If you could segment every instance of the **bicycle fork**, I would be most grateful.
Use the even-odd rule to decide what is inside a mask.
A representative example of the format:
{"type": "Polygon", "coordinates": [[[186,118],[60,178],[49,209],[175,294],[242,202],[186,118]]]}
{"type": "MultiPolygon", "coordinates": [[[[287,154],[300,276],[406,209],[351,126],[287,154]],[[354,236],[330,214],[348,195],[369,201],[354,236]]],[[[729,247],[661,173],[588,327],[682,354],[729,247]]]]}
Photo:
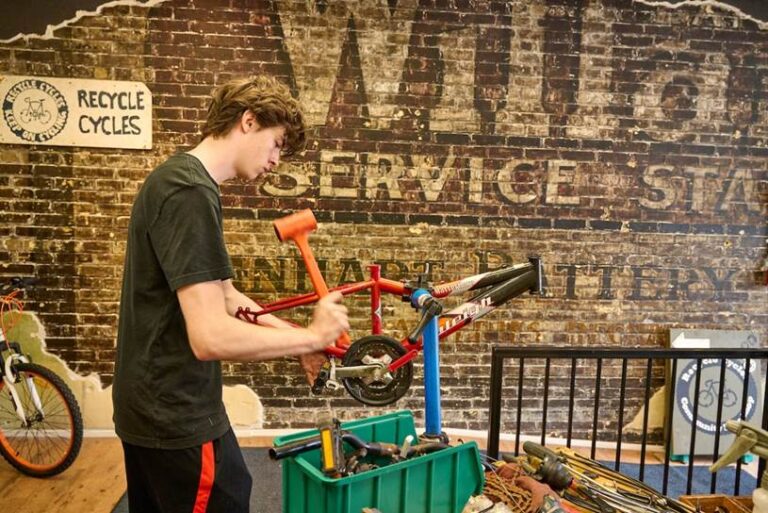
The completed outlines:
{"type": "MultiPolygon", "coordinates": [[[[29,363],[26,358],[13,355],[5,361],[5,366],[3,380],[9,391],[16,412],[24,427],[29,427],[31,421],[27,419],[19,396],[14,383],[15,377],[12,371],[12,363],[15,359],[25,363],[29,363]]],[[[34,406],[39,416],[40,421],[44,418],[42,403],[36,387],[31,376],[25,375],[23,379],[31,397],[34,406]]]]}

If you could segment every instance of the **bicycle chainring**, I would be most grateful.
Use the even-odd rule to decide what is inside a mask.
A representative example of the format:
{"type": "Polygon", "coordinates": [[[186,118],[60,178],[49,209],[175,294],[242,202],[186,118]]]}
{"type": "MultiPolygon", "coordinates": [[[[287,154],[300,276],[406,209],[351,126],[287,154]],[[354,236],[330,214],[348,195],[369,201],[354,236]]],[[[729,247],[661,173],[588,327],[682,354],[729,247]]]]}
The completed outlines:
{"type": "MultiPolygon", "coordinates": [[[[361,403],[372,406],[384,406],[395,402],[404,396],[410,387],[413,379],[413,362],[409,361],[391,373],[387,372],[379,376],[351,377],[342,379],[343,384],[351,396],[361,403]]],[[[343,366],[347,367],[376,364],[381,364],[386,367],[407,353],[406,349],[397,341],[389,337],[381,335],[371,335],[359,339],[349,346],[342,361],[343,366]]]]}

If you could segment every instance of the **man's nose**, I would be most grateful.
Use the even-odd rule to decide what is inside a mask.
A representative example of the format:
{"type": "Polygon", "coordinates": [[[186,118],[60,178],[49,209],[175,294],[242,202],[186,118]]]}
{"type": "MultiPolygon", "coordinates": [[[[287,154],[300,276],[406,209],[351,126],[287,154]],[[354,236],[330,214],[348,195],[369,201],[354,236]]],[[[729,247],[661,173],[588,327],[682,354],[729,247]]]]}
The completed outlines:
{"type": "Polygon", "coordinates": [[[274,152],[270,155],[270,165],[271,163],[273,167],[276,167],[279,163],[280,158],[280,154],[279,150],[274,152]]]}

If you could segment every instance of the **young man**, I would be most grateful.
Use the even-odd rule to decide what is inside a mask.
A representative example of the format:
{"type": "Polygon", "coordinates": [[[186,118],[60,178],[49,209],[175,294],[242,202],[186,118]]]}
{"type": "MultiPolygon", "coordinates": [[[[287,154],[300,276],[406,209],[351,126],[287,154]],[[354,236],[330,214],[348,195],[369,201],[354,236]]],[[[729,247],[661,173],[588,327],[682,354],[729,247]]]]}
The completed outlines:
{"type": "Polygon", "coordinates": [[[274,317],[264,316],[264,327],[245,323],[233,317],[238,307],[260,308],[232,285],[233,270],[224,244],[219,184],[231,178],[255,179],[278,165],[281,155],[292,155],[303,147],[305,137],[303,115],[287,88],[272,78],[262,77],[251,80],[237,80],[220,86],[213,95],[199,145],[190,151],[172,156],[148,176],[134,203],[130,221],[122,291],[113,395],[115,428],[124,446],[130,512],[163,512],[248,512],[251,480],[222,403],[221,360],[259,360],[294,355],[314,356],[349,328],[347,312],[338,293],[327,296],[317,304],[309,328],[291,328],[274,317]]]}

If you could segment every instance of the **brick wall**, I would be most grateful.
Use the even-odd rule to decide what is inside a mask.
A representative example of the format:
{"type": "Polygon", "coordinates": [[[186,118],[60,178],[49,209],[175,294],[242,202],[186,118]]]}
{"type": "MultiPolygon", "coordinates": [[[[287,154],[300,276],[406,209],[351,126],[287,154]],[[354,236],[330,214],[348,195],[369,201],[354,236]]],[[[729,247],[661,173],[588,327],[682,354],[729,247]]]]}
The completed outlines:
{"type": "MultiPolygon", "coordinates": [[[[277,242],[270,221],[288,212],[311,206],[321,223],[311,242],[330,284],[362,279],[373,261],[383,264],[385,276],[396,279],[412,277],[431,261],[434,280],[448,280],[541,255],[546,266],[546,297],[523,297],[449,339],[442,347],[444,423],[452,427],[486,429],[491,344],[665,346],[670,327],[754,329],[764,342],[768,326],[767,295],[761,271],[765,256],[768,135],[768,31],[719,8],[651,8],[625,0],[454,1],[400,0],[355,2],[210,0],[170,0],[156,7],[114,7],[55,31],[52,39],[31,39],[0,46],[0,73],[145,81],[154,96],[154,150],[130,151],[2,145],[0,149],[1,273],[36,274],[46,286],[29,297],[47,329],[49,347],[82,373],[98,371],[104,384],[110,384],[126,228],[132,200],[149,170],[171,152],[194,144],[209,90],[231,76],[267,72],[284,79],[304,104],[312,127],[307,153],[258,184],[234,183],[223,186],[227,238],[240,288],[263,302],[307,290],[308,284],[294,247],[277,242]]],[[[346,418],[370,414],[342,393],[311,397],[294,360],[225,365],[228,383],[248,383],[264,401],[267,427],[308,426],[320,411],[333,408],[346,418]]],[[[389,332],[399,338],[416,320],[414,312],[391,297],[383,311],[389,332]]],[[[369,329],[365,297],[351,301],[354,338],[369,329]]],[[[586,384],[577,403],[577,421],[591,426],[592,397],[586,384]]],[[[547,430],[563,434],[562,398],[554,394],[547,430]]],[[[414,388],[397,406],[422,410],[420,367],[414,388]]],[[[627,398],[627,419],[636,413],[642,394],[627,398]]],[[[605,418],[604,428],[615,432],[615,419],[605,418]]],[[[606,372],[606,387],[616,383],[615,373],[606,372]]],[[[618,399],[603,391],[607,407],[618,399]]],[[[541,402],[532,401],[525,406],[535,413],[541,402]]]]}

